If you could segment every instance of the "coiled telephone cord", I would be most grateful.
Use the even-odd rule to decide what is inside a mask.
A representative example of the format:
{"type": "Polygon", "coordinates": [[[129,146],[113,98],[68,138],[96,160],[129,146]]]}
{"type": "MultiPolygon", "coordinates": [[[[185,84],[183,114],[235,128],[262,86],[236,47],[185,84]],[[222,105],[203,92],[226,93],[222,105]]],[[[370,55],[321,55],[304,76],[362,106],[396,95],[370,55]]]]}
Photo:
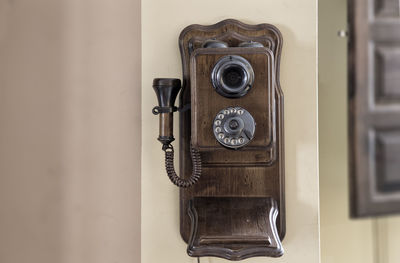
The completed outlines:
{"type": "Polygon", "coordinates": [[[174,149],[172,145],[168,144],[163,149],[165,153],[165,165],[167,174],[172,183],[179,187],[186,188],[191,186],[195,184],[199,179],[201,175],[202,165],[200,152],[192,147],[190,147],[190,151],[193,169],[192,174],[189,178],[185,179],[178,176],[175,171],[174,166],[174,149]]]}

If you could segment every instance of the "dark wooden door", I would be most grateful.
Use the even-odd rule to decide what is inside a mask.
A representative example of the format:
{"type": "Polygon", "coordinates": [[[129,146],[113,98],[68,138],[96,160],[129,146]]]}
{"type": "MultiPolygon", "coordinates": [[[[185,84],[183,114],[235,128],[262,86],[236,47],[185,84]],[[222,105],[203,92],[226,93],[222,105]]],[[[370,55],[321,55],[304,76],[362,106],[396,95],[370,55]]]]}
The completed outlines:
{"type": "Polygon", "coordinates": [[[356,217],[395,213],[400,212],[400,7],[399,0],[349,0],[349,20],[350,24],[349,37],[349,126],[350,132],[349,143],[350,147],[351,209],[352,215],[356,217]]]}

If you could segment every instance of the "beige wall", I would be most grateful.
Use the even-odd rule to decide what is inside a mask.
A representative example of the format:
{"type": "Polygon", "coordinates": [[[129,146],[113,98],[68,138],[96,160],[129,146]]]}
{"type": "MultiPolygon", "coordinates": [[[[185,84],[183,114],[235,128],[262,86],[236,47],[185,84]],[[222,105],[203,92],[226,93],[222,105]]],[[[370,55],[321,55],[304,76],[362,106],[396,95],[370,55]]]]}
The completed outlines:
{"type": "MultiPolygon", "coordinates": [[[[163,155],[160,143],[156,140],[158,132],[158,118],[151,114],[151,109],[156,103],[156,98],[151,86],[153,77],[181,77],[181,68],[179,50],[177,44],[179,33],[186,26],[194,23],[211,24],[226,18],[234,18],[250,23],[266,22],[275,24],[283,33],[284,41],[281,74],[281,83],[285,94],[286,184],[287,212],[287,234],[283,244],[287,252],[281,259],[253,258],[245,262],[260,262],[315,263],[319,261],[318,183],[317,94],[316,43],[317,39],[316,22],[317,5],[315,0],[277,0],[221,1],[207,0],[203,1],[173,0],[165,1],[147,0],[142,2],[142,44],[143,48],[142,77],[143,82],[142,93],[142,134],[143,138],[142,163],[142,263],[167,262],[196,262],[186,255],[186,245],[179,235],[178,200],[178,189],[170,183],[165,173],[163,155]]],[[[209,258],[200,262],[226,262],[220,259],[209,258]]]]}
{"type": "Polygon", "coordinates": [[[347,74],[346,56],[347,44],[346,39],[338,38],[336,34],[339,29],[346,28],[346,0],[320,0],[319,9],[319,111],[320,157],[320,195],[321,229],[321,255],[323,263],[351,262],[356,263],[395,263],[400,262],[400,251],[398,247],[400,240],[400,217],[384,217],[376,219],[365,219],[349,220],[347,144],[347,74]]]}
{"type": "Polygon", "coordinates": [[[140,261],[140,149],[141,139],[140,128],[140,39],[140,2],[133,0],[64,0],[60,1],[44,0],[0,0],[0,263],[102,263],[119,262],[131,263],[140,261]]]}

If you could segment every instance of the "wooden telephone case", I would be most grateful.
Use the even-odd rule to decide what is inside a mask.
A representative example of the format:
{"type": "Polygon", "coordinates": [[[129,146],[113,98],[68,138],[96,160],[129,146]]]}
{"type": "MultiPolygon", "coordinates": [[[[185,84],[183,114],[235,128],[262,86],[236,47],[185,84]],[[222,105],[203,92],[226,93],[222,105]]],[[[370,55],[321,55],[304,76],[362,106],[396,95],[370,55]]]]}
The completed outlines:
{"type": "MultiPolygon", "coordinates": [[[[179,38],[179,43],[183,66],[183,85],[179,100],[180,108],[180,174],[183,179],[191,177],[192,171],[191,149],[195,149],[201,157],[201,176],[194,185],[180,190],[180,229],[182,237],[188,244],[187,252],[192,257],[215,256],[233,260],[239,260],[256,256],[268,256],[277,257],[283,254],[282,240],[285,234],[284,162],[283,109],[283,95],[279,82],[279,66],[282,44],[282,36],[277,28],[269,24],[249,25],[230,19],[210,26],[192,25],[184,29],[179,38]],[[244,58],[251,65],[254,75],[251,87],[243,96],[235,97],[224,96],[217,92],[211,77],[218,61],[231,56],[244,58]],[[227,113],[226,109],[231,111],[243,109],[251,115],[255,123],[255,130],[247,144],[236,149],[226,147],[217,138],[218,133],[213,133],[220,114],[227,113]],[[210,48],[205,43],[210,40],[218,43],[210,48]],[[219,42],[227,44],[222,47],[218,46],[219,42]]],[[[168,116],[172,112],[160,113],[168,116]]]]}

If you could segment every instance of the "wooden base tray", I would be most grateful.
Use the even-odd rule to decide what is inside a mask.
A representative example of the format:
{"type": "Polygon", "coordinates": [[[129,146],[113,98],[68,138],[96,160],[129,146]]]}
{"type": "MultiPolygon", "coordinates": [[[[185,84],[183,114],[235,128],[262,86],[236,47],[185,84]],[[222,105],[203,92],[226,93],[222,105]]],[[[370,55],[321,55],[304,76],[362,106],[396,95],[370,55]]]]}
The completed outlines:
{"type": "Polygon", "coordinates": [[[277,232],[276,221],[278,213],[277,203],[273,198],[251,197],[196,197],[189,201],[188,213],[191,219],[191,232],[188,247],[188,254],[195,257],[200,256],[213,256],[220,257],[231,260],[241,260],[249,257],[260,256],[264,256],[277,257],[283,255],[283,248],[277,232]]]}

